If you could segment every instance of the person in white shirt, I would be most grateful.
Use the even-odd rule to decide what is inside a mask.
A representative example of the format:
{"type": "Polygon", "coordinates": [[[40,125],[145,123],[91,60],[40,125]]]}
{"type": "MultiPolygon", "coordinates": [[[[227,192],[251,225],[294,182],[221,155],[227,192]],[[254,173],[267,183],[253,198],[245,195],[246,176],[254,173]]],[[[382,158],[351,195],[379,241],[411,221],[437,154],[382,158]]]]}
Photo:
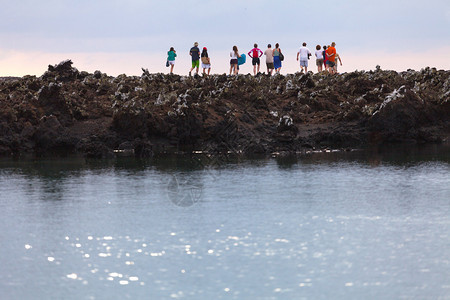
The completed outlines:
{"type": "Polygon", "coordinates": [[[316,59],[316,63],[318,70],[319,74],[323,70],[322,66],[324,62],[323,52],[320,45],[318,45],[317,44],[315,53],[316,59]]]}
{"type": "Polygon", "coordinates": [[[234,75],[238,75],[238,60],[239,54],[237,46],[233,46],[233,51],[230,52],[230,58],[231,56],[230,63],[230,77],[232,73],[232,71],[234,75]]]}
{"type": "Polygon", "coordinates": [[[299,55],[300,57],[300,65],[302,73],[304,68],[306,73],[307,72],[308,62],[309,56],[311,56],[311,53],[309,49],[305,46],[308,45],[304,42],[302,47],[300,49],[297,54],[297,62],[299,59],[299,55]]]}

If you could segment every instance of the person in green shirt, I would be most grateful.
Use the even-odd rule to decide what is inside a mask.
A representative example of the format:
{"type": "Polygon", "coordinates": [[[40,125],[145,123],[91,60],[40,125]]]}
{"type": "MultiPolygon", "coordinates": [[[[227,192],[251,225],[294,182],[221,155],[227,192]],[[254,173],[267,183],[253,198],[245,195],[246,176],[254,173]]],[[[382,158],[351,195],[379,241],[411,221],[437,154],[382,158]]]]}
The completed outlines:
{"type": "Polygon", "coordinates": [[[171,68],[170,70],[170,74],[173,74],[173,70],[175,63],[175,58],[177,55],[175,49],[174,51],[174,47],[171,47],[167,54],[168,54],[168,56],[167,60],[171,68]]]}

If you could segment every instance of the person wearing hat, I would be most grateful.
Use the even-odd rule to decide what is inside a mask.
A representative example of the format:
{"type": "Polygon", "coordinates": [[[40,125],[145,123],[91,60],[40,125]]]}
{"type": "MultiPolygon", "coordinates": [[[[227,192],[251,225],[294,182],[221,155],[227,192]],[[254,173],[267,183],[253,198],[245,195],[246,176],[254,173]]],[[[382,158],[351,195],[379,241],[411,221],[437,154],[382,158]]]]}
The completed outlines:
{"type": "Polygon", "coordinates": [[[210,59],[208,55],[207,49],[208,48],[204,47],[202,53],[201,52],[201,57],[203,72],[203,76],[211,74],[210,73],[211,66],[210,62],[210,59]],[[206,74],[206,69],[208,70],[206,74]]]}
{"type": "Polygon", "coordinates": [[[193,47],[190,50],[190,54],[192,58],[192,66],[189,72],[189,76],[191,76],[191,73],[194,68],[196,68],[196,74],[198,74],[199,68],[200,51],[198,47],[198,42],[195,42],[193,47]]]}

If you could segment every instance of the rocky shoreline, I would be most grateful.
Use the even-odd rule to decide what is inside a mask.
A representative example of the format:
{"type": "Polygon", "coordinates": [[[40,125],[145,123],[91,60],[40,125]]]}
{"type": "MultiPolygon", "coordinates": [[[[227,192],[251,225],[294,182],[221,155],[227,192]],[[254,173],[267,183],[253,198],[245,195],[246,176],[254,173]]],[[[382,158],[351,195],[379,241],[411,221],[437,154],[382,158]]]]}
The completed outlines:
{"type": "Polygon", "coordinates": [[[377,69],[369,72],[359,71],[333,76],[322,74],[298,73],[285,76],[241,75],[234,77],[215,75],[205,78],[158,74],[151,74],[144,70],[142,76],[109,76],[97,70],[94,74],[79,71],[67,60],[49,68],[41,77],[0,78],[0,155],[19,155],[29,153],[40,155],[59,153],[82,153],[88,157],[108,157],[119,154],[147,157],[162,153],[191,152],[214,154],[234,153],[251,154],[292,153],[316,149],[343,149],[395,143],[445,143],[450,140],[450,72],[428,68],[418,71],[409,70],[401,73],[377,69]]]}

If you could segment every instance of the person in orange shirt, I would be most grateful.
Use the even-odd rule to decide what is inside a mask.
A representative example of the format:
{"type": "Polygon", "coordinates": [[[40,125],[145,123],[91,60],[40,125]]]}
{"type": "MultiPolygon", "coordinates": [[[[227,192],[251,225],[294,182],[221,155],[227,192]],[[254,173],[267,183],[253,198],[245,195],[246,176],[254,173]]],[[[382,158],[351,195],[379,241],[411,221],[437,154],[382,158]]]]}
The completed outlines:
{"type": "Polygon", "coordinates": [[[326,51],[327,59],[327,68],[330,73],[330,74],[334,74],[336,72],[334,71],[335,61],[336,55],[335,42],[333,42],[330,47],[328,47],[326,51]]]}

